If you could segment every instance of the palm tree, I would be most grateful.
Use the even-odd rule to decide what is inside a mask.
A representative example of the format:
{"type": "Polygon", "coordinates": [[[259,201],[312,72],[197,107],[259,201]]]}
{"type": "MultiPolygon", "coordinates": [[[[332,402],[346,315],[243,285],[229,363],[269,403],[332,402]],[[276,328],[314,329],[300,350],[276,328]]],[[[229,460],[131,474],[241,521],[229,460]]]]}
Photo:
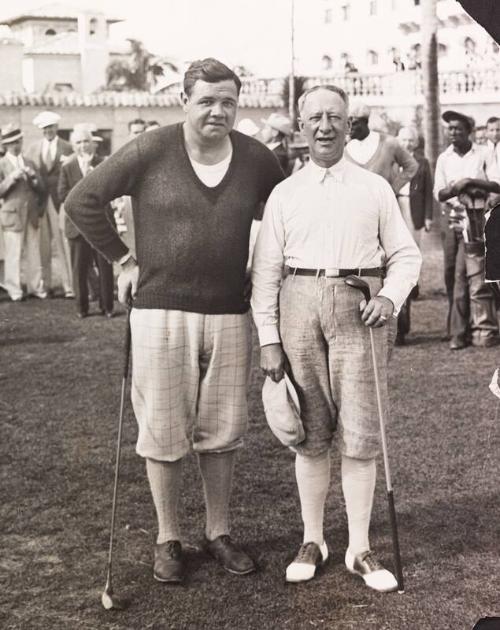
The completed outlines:
{"type": "Polygon", "coordinates": [[[177,67],[171,62],[164,58],[156,57],[146,49],[141,41],[134,39],[129,39],[130,45],[130,52],[127,58],[114,60],[107,66],[107,88],[117,90],[129,90],[152,91],[155,86],[167,70],[174,72],[178,72],[177,67]]]}
{"type": "Polygon", "coordinates": [[[424,130],[426,155],[434,172],[439,150],[439,125],[440,113],[438,67],[437,58],[437,19],[436,6],[437,0],[422,0],[421,8],[422,12],[422,70],[424,97],[424,130]]]}

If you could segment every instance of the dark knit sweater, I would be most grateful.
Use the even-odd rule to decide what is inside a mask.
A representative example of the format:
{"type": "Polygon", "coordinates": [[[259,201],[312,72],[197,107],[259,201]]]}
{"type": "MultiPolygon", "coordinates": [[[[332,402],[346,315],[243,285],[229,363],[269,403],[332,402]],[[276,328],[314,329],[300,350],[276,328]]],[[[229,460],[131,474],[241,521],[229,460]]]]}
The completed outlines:
{"type": "Polygon", "coordinates": [[[139,136],[124,146],[85,177],[71,192],[65,202],[66,212],[89,242],[109,260],[118,260],[128,252],[127,248],[107,221],[102,209],[113,199],[123,195],[132,196],[139,278],[135,307],[182,310],[209,314],[242,313],[249,309],[244,297],[245,270],[247,262],[250,226],[261,202],[265,202],[274,186],[284,178],[275,156],[259,142],[235,131],[231,132],[233,153],[229,168],[223,180],[214,188],[206,187],[194,172],[184,145],[182,124],[174,124],[139,136]]]}

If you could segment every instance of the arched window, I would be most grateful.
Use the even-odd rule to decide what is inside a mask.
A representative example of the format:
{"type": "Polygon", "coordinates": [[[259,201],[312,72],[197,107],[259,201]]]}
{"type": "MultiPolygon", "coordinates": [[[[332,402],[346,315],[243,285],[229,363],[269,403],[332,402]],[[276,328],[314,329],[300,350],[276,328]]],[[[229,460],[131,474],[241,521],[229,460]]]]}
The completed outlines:
{"type": "Polygon", "coordinates": [[[321,59],[322,69],[325,70],[331,70],[333,66],[333,62],[332,58],[328,55],[324,54],[321,59]]]}
{"type": "Polygon", "coordinates": [[[466,37],[464,41],[464,47],[466,51],[466,52],[470,52],[471,54],[475,53],[476,48],[476,44],[474,40],[470,37],[466,37]]]}
{"type": "Polygon", "coordinates": [[[446,45],[441,43],[439,43],[438,46],[438,56],[441,57],[445,57],[448,53],[448,49],[446,45]]]}
{"type": "Polygon", "coordinates": [[[89,34],[92,36],[96,34],[97,32],[98,25],[98,21],[96,18],[92,18],[89,23],[89,34]]]}
{"type": "Polygon", "coordinates": [[[379,56],[377,52],[373,50],[368,50],[367,55],[367,61],[368,65],[378,65],[379,61],[379,56]]]}
{"type": "Polygon", "coordinates": [[[52,36],[56,35],[56,31],[54,29],[50,28],[46,30],[45,33],[46,36],[52,36]]]}

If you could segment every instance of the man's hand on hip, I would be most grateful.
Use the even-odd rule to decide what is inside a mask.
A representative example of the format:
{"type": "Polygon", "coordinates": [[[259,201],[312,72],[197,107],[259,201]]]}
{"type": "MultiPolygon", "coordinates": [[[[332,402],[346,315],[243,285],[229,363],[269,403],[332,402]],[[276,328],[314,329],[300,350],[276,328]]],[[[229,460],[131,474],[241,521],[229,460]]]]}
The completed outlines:
{"type": "Polygon", "coordinates": [[[380,327],[385,325],[394,312],[394,306],[391,300],[383,296],[375,296],[366,304],[366,300],[362,300],[360,304],[361,318],[365,325],[371,327],[380,327]]]}
{"type": "Polygon", "coordinates": [[[124,264],[117,280],[118,292],[118,298],[121,303],[128,306],[130,300],[136,297],[139,273],[139,268],[134,258],[130,257],[124,264]]]}
{"type": "Polygon", "coordinates": [[[280,342],[261,347],[261,360],[260,365],[262,370],[265,375],[270,377],[275,382],[279,382],[284,376],[285,355],[280,342]]]}

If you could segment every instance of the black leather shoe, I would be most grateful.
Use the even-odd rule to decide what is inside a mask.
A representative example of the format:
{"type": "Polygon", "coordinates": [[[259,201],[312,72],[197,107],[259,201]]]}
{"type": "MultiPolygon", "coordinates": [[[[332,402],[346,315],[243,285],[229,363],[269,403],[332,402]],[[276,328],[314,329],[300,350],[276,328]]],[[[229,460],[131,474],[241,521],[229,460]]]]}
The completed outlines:
{"type": "Polygon", "coordinates": [[[181,543],[176,540],[155,545],[154,554],[154,566],[153,577],[158,581],[166,583],[180,583],[184,580],[185,569],[184,560],[183,560],[181,543]]]}
{"type": "Polygon", "coordinates": [[[233,574],[242,575],[250,573],[256,570],[256,566],[253,560],[232,541],[229,535],[222,535],[211,541],[206,540],[205,547],[208,552],[221,563],[224,569],[233,574]]]}
{"type": "Polygon", "coordinates": [[[465,341],[461,340],[462,339],[453,338],[450,342],[449,346],[450,350],[457,350],[464,349],[467,345],[465,341]]]}

